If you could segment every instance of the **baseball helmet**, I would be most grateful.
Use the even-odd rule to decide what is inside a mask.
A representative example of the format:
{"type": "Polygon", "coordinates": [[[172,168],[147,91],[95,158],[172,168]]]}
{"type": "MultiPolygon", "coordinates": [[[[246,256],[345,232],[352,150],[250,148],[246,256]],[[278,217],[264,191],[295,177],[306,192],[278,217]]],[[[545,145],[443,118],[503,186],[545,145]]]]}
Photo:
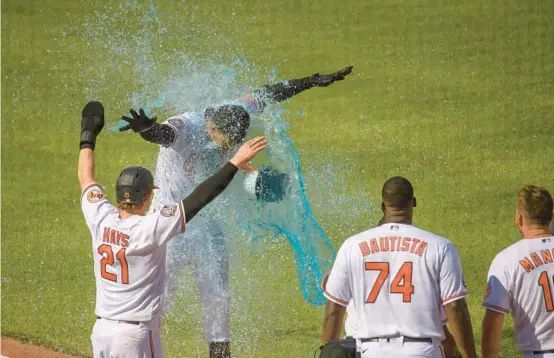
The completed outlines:
{"type": "Polygon", "coordinates": [[[216,127],[234,143],[238,143],[242,142],[246,135],[250,124],[250,116],[246,110],[242,106],[236,105],[224,105],[216,108],[208,107],[204,112],[205,119],[213,122],[216,127]]]}
{"type": "Polygon", "coordinates": [[[145,199],[147,194],[153,189],[159,188],[155,186],[153,177],[151,173],[148,169],[138,166],[133,166],[124,169],[119,175],[116,186],[116,198],[118,203],[133,204],[141,204],[145,199]]]}
{"type": "Polygon", "coordinates": [[[288,175],[272,168],[262,168],[260,171],[256,179],[255,188],[255,192],[257,199],[266,202],[277,202],[283,200],[288,189],[289,188],[290,180],[288,175]]]}

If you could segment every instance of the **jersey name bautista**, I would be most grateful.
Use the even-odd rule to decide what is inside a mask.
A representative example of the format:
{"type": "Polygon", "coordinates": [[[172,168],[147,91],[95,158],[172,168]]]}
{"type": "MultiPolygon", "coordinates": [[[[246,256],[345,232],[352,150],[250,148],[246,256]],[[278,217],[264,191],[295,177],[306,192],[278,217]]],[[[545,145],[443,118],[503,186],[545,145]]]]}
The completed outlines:
{"type": "Polygon", "coordinates": [[[369,240],[360,242],[359,247],[363,257],[365,257],[378,252],[395,251],[400,251],[409,252],[416,255],[423,256],[428,245],[424,240],[415,238],[407,237],[390,236],[388,237],[373,238],[369,240]]]}

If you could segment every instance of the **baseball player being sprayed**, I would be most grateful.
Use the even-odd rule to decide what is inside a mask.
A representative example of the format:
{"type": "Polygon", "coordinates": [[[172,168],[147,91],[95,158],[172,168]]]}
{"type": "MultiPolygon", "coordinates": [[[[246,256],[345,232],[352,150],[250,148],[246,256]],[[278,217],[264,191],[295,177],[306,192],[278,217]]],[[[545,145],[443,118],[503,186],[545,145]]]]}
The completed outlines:
{"type": "MultiPolygon", "coordinates": [[[[243,141],[250,126],[251,116],[262,111],[267,105],[284,101],[312,87],[325,87],[346,77],[353,69],[349,66],[342,70],[328,75],[317,74],[307,77],[265,86],[239,98],[217,106],[210,106],[202,112],[190,112],[170,118],[162,124],[156,123],[156,118],[149,118],[142,109],[139,114],[131,109],[132,117],[121,117],[129,124],[119,129],[123,131],[131,129],[146,140],[161,145],[156,168],[156,184],[161,187],[158,203],[173,202],[177,198],[187,194],[200,182],[214,173],[230,156],[232,148],[243,141]]],[[[229,264],[228,239],[225,234],[225,215],[213,205],[197,216],[187,228],[187,233],[170,242],[168,249],[168,280],[165,300],[169,303],[176,290],[177,277],[184,263],[183,252],[194,267],[195,277],[205,312],[204,332],[209,343],[210,357],[230,357],[230,323],[228,279],[229,264]]],[[[245,185],[260,202],[275,202],[283,199],[287,191],[287,175],[270,168],[258,170],[245,165],[241,168],[244,174],[245,185]]],[[[227,206],[235,205],[231,200],[227,206]]]]}

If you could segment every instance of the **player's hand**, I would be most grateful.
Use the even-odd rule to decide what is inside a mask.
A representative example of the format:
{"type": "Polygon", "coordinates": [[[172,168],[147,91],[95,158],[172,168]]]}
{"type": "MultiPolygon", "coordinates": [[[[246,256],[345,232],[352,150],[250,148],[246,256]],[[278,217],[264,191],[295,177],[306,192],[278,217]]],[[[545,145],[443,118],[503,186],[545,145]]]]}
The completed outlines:
{"type": "Polygon", "coordinates": [[[267,140],[263,137],[257,137],[246,142],[241,146],[233,157],[230,162],[237,167],[241,167],[245,165],[261,151],[266,148],[267,144],[267,140]]]}
{"type": "Polygon", "coordinates": [[[346,76],[352,72],[353,66],[348,66],[342,70],[329,74],[325,75],[321,75],[317,73],[312,76],[313,85],[320,87],[325,87],[337,81],[344,80],[346,76]]]}
{"type": "Polygon", "coordinates": [[[152,128],[157,120],[157,117],[148,118],[142,108],[139,109],[139,115],[134,109],[130,109],[130,112],[133,118],[125,116],[120,117],[122,120],[128,122],[129,124],[119,129],[119,131],[126,131],[132,129],[135,133],[140,132],[144,132],[152,128]]]}
{"type": "Polygon", "coordinates": [[[104,126],[104,108],[100,102],[90,101],[83,109],[82,114],[81,127],[80,149],[89,148],[94,150],[95,146],[96,138],[101,131],[104,126]]]}

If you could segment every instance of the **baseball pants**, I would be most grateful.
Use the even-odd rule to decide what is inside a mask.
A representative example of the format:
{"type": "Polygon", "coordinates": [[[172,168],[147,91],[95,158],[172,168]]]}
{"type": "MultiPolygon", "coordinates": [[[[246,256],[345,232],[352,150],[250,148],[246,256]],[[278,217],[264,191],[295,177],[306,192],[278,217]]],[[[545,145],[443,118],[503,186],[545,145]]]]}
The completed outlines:
{"type": "Polygon", "coordinates": [[[194,221],[188,224],[186,233],[171,240],[168,245],[167,256],[167,267],[165,301],[164,307],[166,312],[170,309],[172,300],[175,295],[180,275],[184,266],[188,264],[192,266],[199,295],[203,303],[204,313],[204,334],[208,342],[224,342],[230,340],[230,296],[228,286],[229,262],[229,255],[227,242],[217,221],[204,219],[197,216],[194,221]]]}
{"type": "Polygon", "coordinates": [[[384,341],[379,342],[367,342],[361,344],[361,354],[362,358],[443,358],[445,357],[441,346],[430,343],[412,342],[395,342],[391,343],[384,341]]]}
{"type": "Polygon", "coordinates": [[[164,356],[159,327],[159,323],[145,323],[135,324],[118,321],[113,321],[105,319],[98,319],[94,325],[91,337],[94,358],[163,358],[164,356]]]}

